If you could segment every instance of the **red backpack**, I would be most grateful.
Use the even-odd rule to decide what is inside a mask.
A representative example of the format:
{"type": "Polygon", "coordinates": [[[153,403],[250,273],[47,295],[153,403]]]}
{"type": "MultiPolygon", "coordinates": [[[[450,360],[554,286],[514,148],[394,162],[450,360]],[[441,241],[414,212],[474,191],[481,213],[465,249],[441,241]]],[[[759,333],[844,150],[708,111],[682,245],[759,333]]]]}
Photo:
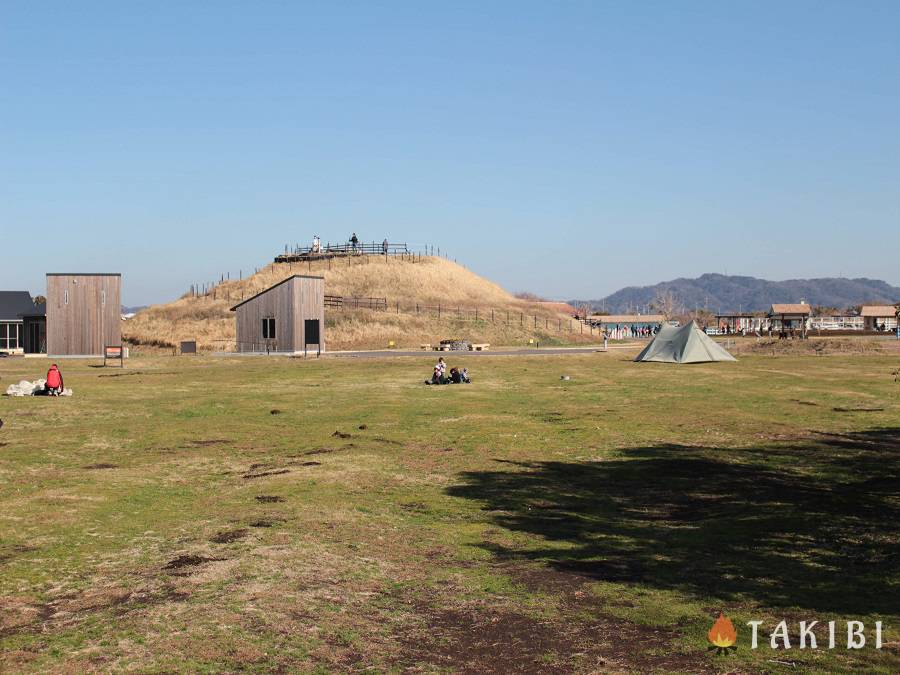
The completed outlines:
{"type": "Polygon", "coordinates": [[[61,374],[55,364],[49,370],[47,376],[46,385],[51,388],[62,388],[63,382],[61,374]]]}

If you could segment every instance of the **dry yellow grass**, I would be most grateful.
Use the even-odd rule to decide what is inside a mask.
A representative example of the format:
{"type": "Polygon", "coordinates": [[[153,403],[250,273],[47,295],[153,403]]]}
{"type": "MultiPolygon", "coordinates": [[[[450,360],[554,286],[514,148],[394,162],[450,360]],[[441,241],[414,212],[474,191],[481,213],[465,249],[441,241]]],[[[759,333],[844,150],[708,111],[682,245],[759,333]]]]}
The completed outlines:
{"type": "Polygon", "coordinates": [[[441,258],[425,257],[416,262],[394,257],[360,256],[355,258],[297,264],[271,264],[246,279],[222,282],[206,297],[185,296],[171,303],[153,306],[139,313],[124,325],[125,338],[136,345],[171,347],[182,340],[197,340],[200,349],[229,350],[234,348],[235,322],[230,307],[293,274],[313,274],[325,277],[327,295],[387,298],[388,312],[333,310],[326,311],[326,341],[328,349],[384,348],[392,340],[400,347],[417,347],[422,343],[435,343],[444,338],[454,337],[499,345],[525,344],[532,337],[547,343],[596,341],[596,336],[582,334],[580,325],[564,312],[559,303],[543,303],[516,298],[496,284],[455,263],[441,258]],[[442,308],[440,320],[432,308],[439,304],[442,308]],[[479,321],[470,320],[476,307],[479,312],[479,321]],[[461,320],[457,315],[457,308],[467,317],[461,320]]]}

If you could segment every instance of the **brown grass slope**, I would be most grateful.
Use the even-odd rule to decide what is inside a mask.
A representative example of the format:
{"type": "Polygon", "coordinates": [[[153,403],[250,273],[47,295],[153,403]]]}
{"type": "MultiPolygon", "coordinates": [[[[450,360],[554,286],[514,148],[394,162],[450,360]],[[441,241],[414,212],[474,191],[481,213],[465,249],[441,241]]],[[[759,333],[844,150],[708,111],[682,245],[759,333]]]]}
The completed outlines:
{"type": "Polygon", "coordinates": [[[438,257],[426,257],[416,261],[392,257],[360,256],[356,258],[298,264],[271,264],[246,279],[223,282],[207,295],[198,297],[186,295],[171,303],[152,306],[140,312],[123,326],[125,339],[135,345],[170,347],[182,340],[197,340],[200,348],[206,350],[234,350],[235,322],[232,306],[293,274],[312,274],[326,277],[326,294],[348,297],[378,297],[387,299],[389,311],[326,309],[326,343],[329,350],[385,348],[392,339],[398,347],[417,347],[422,343],[436,343],[445,338],[458,338],[498,345],[525,345],[531,337],[545,344],[580,343],[597,339],[564,312],[560,304],[518,299],[494,283],[453,262],[438,257]],[[441,317],[437,316],[436,305],[441,305],[441,317]]]}

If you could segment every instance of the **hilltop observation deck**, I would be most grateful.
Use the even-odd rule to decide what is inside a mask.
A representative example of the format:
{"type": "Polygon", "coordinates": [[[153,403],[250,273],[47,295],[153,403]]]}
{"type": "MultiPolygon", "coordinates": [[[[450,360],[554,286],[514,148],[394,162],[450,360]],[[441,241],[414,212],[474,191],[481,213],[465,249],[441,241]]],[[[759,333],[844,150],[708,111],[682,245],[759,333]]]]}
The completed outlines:
{"type": "Polygon", "coordinates": [[[365,242],[336,244],[328,243],[320,244],[317,248],[312,246],[302,247],[298,245],[291,247],[286,246],[284,252],[275,257],[274,263],[283,263],[302,262],[352,256],[368,255],[406,256],[412,254],[406,243],[378,243],[374,241],[370,243],[365,242]]]}

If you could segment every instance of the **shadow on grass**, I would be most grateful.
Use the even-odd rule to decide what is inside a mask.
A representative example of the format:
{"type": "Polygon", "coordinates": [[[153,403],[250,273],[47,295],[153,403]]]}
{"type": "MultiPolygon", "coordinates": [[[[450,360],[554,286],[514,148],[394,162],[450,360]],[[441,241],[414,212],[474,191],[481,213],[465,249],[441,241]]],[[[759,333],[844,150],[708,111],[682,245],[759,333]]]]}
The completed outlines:
{"type": "Polygon", "coordinates": [[[512,548],[490,541],[481,545],[505,560],[539,560],[560,569],[607,581],[627,582],[725,600],[751,600],[770,607],[796,607],[843,614],[895,613],[900,605],[899,583],[900,553],[900,428],[884,428],[856,434],[828,435],[814,441],[757,448],[722,448],[667,445],[622,450],[621,458],[587,463],[498,461],[506,465],[503,470],[465,473],[461,484],[448,488],[449,494],[480,501],[496,526],[539,536],[534,546],[512,548]]]}

